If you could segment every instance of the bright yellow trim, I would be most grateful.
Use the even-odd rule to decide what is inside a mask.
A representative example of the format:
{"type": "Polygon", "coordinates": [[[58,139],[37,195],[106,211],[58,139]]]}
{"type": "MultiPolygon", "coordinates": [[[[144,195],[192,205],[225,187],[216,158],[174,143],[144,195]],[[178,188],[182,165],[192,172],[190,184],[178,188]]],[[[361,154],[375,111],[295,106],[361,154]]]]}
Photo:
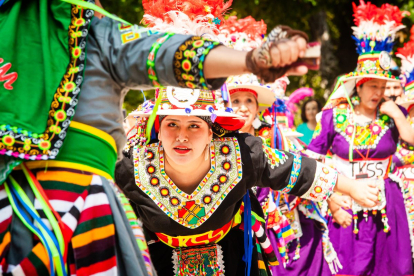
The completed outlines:
{"type": "Polygon", "coordinates": [[[378,58],[379,58],[380,54],[369,54],[365,55],[361,55],[358,57],[358,61],[365,59],[378,58]]]}
{"type": "MultiPolygon", "coordinates": [[[[59,168],[59,167],[64,168],[74,169],[88,172],[105,177],[107,179],[113,180],[112,176],[105,172],[99,169],[94,168],[89,166],[71,162],[63,161],[58,161],[52,160],[54,161],[33,161],[27,162],[25,163],[30,170],[35,169],[41,169],[45,168],[47,170],[48,167],[59,168]]],[[[15,167],[16,170],[21,170],[20,164],[19,166],[15,167]]]]}
{"type": "Polygon", "coordinates": [[[79,122],[73,121],[70,124],[70,128],[78,129],[82,131],[90,133],[104,140],[111,145],[113,149],[117,152],[117,149],[115,141],[112,136],[107,133],[103,131],[93,127],[79,122]]]}
{"type": "Polygon", "coordinates": [[[91,243],[92,242],[104,239],[114,235],[115,231],[114,224],[111,224],[106,226],[95,228],[84,233],[78,235],[72,238],[72,240],[73,248],[76,249],[91,243]]]}

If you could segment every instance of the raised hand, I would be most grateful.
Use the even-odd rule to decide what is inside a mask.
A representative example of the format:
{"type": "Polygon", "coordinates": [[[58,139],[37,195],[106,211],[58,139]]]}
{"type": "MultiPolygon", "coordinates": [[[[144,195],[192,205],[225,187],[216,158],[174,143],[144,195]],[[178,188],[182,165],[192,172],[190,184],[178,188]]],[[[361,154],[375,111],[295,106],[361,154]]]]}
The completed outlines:
{"type": "Polygon", "coordinates": [[[306,66],[289,66],[305,55],[307,40],[308,38],[306,34],[300,31],[294,30],[286,26],[279,26],[271,31],[266,41],[262,45],[262,46],[249,52],[246,57],[246,65],[248,70],[253,73],[266,82],[272,82],[286,74],[293,75],[302,75],[307,73],[307,69],[306,66]]]}

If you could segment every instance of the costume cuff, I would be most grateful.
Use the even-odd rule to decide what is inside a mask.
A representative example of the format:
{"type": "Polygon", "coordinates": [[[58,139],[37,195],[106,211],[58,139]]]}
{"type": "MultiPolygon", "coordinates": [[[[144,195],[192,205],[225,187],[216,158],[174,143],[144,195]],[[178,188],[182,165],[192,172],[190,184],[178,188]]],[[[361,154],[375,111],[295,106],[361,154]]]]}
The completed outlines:
{"type": "Polygon", "coordinates": [[[337,171],[321,163],[317,162],[317,165],[314,180],[310,188],[301,198],[307,199],[315,201],[319,201],[326,200],[333,192],[335,186],[337,182],[338,175],[337,171]]]}
{"type": "Polygon", "coordinates": [[[310,158],[317,160],[323,160],[326,156],[313,151],[308,149],[305,150],[305,155],[310,158]]]}
{"type": "Polygon", "coordinates": [[[208,90],[212,90],[220,88],[224,83],[226,79],[212,79],[207,82],[204,76],[204,62],[206,57],[211,50],[221,45],[219,42],[209,40],[205,38],[194,36],[187,40],[182,44],[179,47],[174,56],[174,60],[173,64],[174,68],[174,74],[179,86],[194,89],[196,88],[208,90]]]}

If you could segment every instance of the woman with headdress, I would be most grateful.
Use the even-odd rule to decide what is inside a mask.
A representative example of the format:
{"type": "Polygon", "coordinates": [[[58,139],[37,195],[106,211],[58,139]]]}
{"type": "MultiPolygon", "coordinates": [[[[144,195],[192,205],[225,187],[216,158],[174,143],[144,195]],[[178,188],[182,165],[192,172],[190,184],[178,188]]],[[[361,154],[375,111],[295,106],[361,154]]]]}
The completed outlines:
{"type": "MultiPolygon", "coordinates": [[[[414,203],[414,147],[407,145],[402,145],[400,142],[397,147],[397,150],[393,157],[394,172],[389,176],[399,184],[404,197],[407,215],[409,222],[410,234],[413,235],[414,223],[413,217],[414,213],[412,207],[414,203]]],[[[413,35],[414,27],[412,27],[410,41],[404,44],[404,47],[397,50],[396,56],[401,59],[401,70],[404,86],[404,90],[399,100],[398,101],[400,105],[407,109],[408,115],[408,120],[412,128],[414,128],[414,53],[414,37],[413,35]]],[[[414,247],[414,239],[411,235],[411,243],[414,247]]]]}
{"type": "MultiPolygon", "coordinates": [[[[92,1],[8,0],[0,2],[0,125],[0,214],[0,268],[3,273],[34,275],[102,274],[109,275],[150,275],[153,271],[150,264],[140,252],[139,233],[133,232],[137,226],[127,200],[113,185],[115,163],[125,143],[125,135],[122,125],[121,104],[126,92],[131,88],[147,89],[164,85],[218,89],[229,75],[252,71],[265,78],[273,79],[288,70],[295,71],[300,67],[285,67],[297,59],[305,49],[306,39],[289,35],[283,43],[271,38],[267,44],[253,52],[247,53],[221,47],[220,43],[201,37],[153,31],[130,24],[102,10],[103,19],[94,18],[92,1]],[[270,51],[281,51],[281,56],[272,55],[270,51]],[[125,217],[124,207],[128,213],[125,217]]],[[[207,26],[202,32],[211,30],[209,21],[219,23],[226,6],[223,1],[217,1],[217,6],[208,10],[208,3],[199,1],[205,16],[198,21],[207,26]]],[[[185,10],[187,6],[183,5],[178,8],[185,10]]]]}
{"type": "Polygon", "coordinates": [[[314,137],[307,150],[309,155],[319,159],[331,148],[334,155],[332,162],[339,172],[362,183],[375,180],[380,186],[380,204],[372,208],[364,208],[353,202],[351,211],[343,210],[331,202],[329,206],[333,217],[329,219],[330,238],[343,266],[339,273],[343,275],[413,275],[412,249],[410,239],[411,235],[402,194],[398,185],[388,177],[389,167],[399,139],[409,144],[414,144],[414,130],[410,128],[406,119],[407,111],[384,96],[386,81],[396,79],[389,71],[391,63],[390,52],[392,48],[395,32],[402,28],[401,20],[404,14],[396,7],[386,4],[380,7],[361,1],[359,6],[354,5],[356,27],[353,28],[359,56],[357,70],[340,78],[332,95],[324,109],[314,137]],[[353,227],[348,227],[353,222],[353,227]]]}

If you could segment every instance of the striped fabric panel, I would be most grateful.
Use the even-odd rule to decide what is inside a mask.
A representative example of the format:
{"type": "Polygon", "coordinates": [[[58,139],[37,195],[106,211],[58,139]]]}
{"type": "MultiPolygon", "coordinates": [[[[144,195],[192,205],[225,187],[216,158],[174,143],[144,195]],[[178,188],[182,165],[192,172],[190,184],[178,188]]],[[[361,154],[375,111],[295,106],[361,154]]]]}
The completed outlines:
{"type": "MultiPolygon", "coordinates": [[[[10,227],[12,216],[12,208],[10,205],[4,186],[0,186],[0,260],[3,260],[7,252],[10,245],[11,238],[10,231],[9,227],[10,227]]],[[[2,265],[2,267],[3,272],[5,268],[2,265]]]]}
{"type": "Polygon", "coordinates": [[[94,175],[89,189],[89,193],[85,201],[83,210],[80,215],[77,228],[75,230],[72,240],[73,252],[74,252],[77,274],[82,275],[112,275],[110,271],[116,271],[116,267],[115,244],[115,228],[113,222],[112,213],[107,196],[104,191],[102,180],[99,176],[94,175]]]}
{"type": "Polygon", "coordinates": [[[114,183],[110,182],[110,183],[114,190],[117,197],[122,204],[124,210],[126,214],[128,220],[131,226],[142,255],[143,256],[147,271],[149,276],[153,276],[152,269],[152,263],[150,257],[149,251],[142,228],[138,220],[134,211],[126,197],[114,183]]]}
{"type": "MultiPolygon", "coordinates": [[[[112,213],[107,196],[104,191],[101,176],[74,170],[58,169],[37,172],[36,176],[43,188],[52,206],[59,214],[66,228],[63,232],[65,240],[70,242],[68,246],[68,266],[70,275],[84,275],[109,276],[117,275],[115,248],[115,228],[113,222],[112,213]]],[[[50,275],[46,250],[41,243],[37,242],[29,255],[18,265],[14,267],[9,275],[17,276],[32,275],[50,275]]],[[[8,230],[10,226],[12,209],[3,188],[0,186],[0,235],[2,242],[0,246],[6,255],[5,245],[7,245],[8,230]],[[6,210],[10,210],[8,216],[6,210]]],[[[34,205],[45,223],[50,226],[40,205],[36,199],[34,205]]],[[[3,271],[7,270],[7,264],[5,264],[4,259],[0,259],[3,271]]]]}

